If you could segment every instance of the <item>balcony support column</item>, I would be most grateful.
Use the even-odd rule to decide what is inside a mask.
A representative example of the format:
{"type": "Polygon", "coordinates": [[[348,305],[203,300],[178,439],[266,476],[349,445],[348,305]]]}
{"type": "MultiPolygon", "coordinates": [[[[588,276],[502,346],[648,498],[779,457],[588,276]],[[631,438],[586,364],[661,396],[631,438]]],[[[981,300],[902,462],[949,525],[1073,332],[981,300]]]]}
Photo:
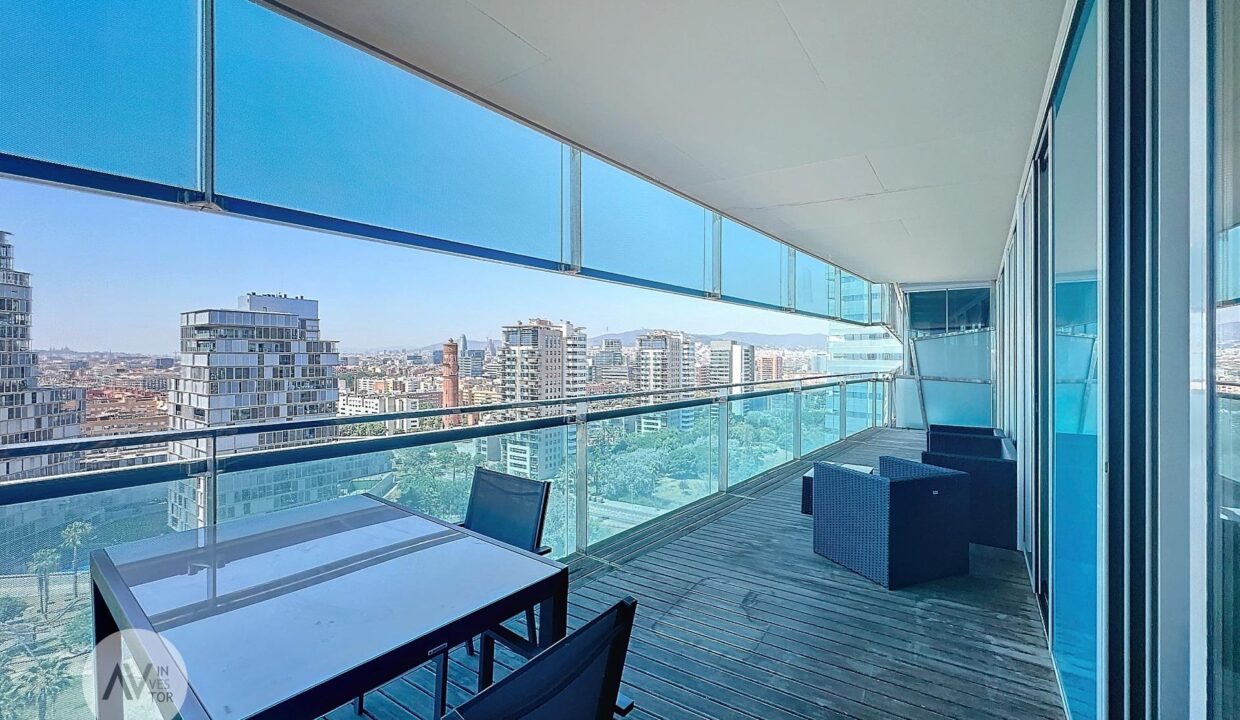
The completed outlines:
{"type": "Polygon", "coordinates": [[[792,425],[792,442],[794,459],[800,460],[803,456],[802,421],[802,381],[799,379],[794,381],[791,393],[792,405],[791,419],[792,425]]]}
{"type": "Polygon", "coordinates": [[[847,391],[848,386],[847,382],[841,382],[839,388],[839,437],[841,441],[846,438],[848,434],[847,391]]]}
{"type": "Polygon", "coordinates": [[[580,273],[583,262],[582,205],[582,182],[581,151],[570,147],[565,150],[568,154],[566,172],[567,187],[565,188],[568,226],[565,230],[567,246],[567,273],[580,273]]]}
{"type": "Polygon", "coordinates": [[[730,413],[729,388],[720,388],[716,404],[718,411],[718,468],[719,492],[727,492],[729,487],[728,456],[730,413]]]}
{"type": "Polygon", "coordinates": [[[576,402],[574,423],[575,431],[574,506],[575,510],[575,548],[578,553],[585,554],[588,548],[588,524],[589,518],[588,501],[588,429],[586,420],[588,408],[588,402],[576,402]]]}

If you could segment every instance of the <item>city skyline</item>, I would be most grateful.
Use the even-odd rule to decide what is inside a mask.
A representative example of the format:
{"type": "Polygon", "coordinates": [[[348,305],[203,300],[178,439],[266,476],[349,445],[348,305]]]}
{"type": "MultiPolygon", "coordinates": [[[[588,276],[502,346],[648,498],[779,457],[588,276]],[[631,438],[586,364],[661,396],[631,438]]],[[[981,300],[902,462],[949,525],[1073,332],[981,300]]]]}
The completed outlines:
{"type": "Polygon", "coordinates": [[[495,338],[499,328],[513,317],[554,317],[570,313],[598,335],[650,328],[675,328],[699,335],[751,329],[771,333],[829,334],[848,325],[826,320],[649,290],[374,242],[359,242],[330,234],[48,186],[0,179],[0,224],[23,248],[24,265],[36,277],[41,318],[33,343],[36,348],[173,355],[180,311],[217,306],[221,300],[251,292],[314,296],[324,304],[323,327],[331,327],[344,352],[424,347],[451,337],[495,338]]]}

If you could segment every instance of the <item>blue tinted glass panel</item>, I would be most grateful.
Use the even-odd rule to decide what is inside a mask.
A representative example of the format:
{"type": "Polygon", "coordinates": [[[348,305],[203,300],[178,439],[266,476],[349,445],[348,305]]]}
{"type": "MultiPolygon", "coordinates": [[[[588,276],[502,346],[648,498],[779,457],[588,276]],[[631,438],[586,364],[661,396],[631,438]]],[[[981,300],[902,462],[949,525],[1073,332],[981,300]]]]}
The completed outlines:
{"type": "Polygon", "coordinates": [[[198,188],[199,96],[199,3],[191,0],[138,0],[94,3],[65,0],[40,0],[36,2],[7,2],[0,11],[0,102],[4,108],[0,128],[0,152],[188,188],[198,188]]]}
{"type": "Polygon", "coordinates": [[[871,322],[876,323],[880,323],[885,321],[884,306],[884,285],[880,284],[871,284],[870,296],[871,322]]]}
{"type": "Polygon", "coordinates": [[[895,415],[896,427],[916,429],[924,429],[920,382],[913,378],[895,378],[894,383],[893,408],[895,415]]]}
{"type": "Polygon", "coordinates": [[[700,291],[707,290],[710,271],[709,252],[711,215],[704,208],[602,161],[588,156],[582,156],[582,264],[586,267],[700,291]]]}
{"type": "Polygon", "coordinates": [[[841,313],[840,282],[840,278],[841,272],[838,267],[828,264],[827,269],[826,291],[827,297],[827,315],[833,317],[839,317],[841,313]]]}
{"type": "Polygon", "coordinates": [[[869,313],[868,306],[870,287],[870,283],[865,280],[845,271],[841,271],[842,319],[863,323],[869,322],[869,313]]]}
{"type": "Polygon", "coordinates": [[[944,290],[907,293],[907,300],[909,319],[909,328],[913,335],[932,335],[947,332],[947,296],[944,290]]]}
{"type": "Polygon", "coordinates": [[[993,329],[971,332],[920,338],[915,340],[918,366],[922,375],[943,378],[989,380],[991,376],[993,329]]]}
{"type": "Polygon", "coordinates": [[[728,464],[729,485],[733,485],[793,459],[792,397],[789,393],[757,398],[730,401],[728,464]]]}
{"type": "Polygon", "coordinates": [[[1052,160],[1052,267],[1055,289],[1053,356],[1054,449],[1052,454],[1051,605],[1053,651],[1073,718],[1097,717],[1098,531],[1097,527],[1099,466],[1096,420],[1098,407],[1096,345],[1098,333],[1098,213],[1097,60],[1098,46],[1096,14],[1091,3],[1080,29],[1080,39],[1055,106],[1052,160]]]}
{"type": "Polygon", "coordinates": [[[781,307],[786,306],[787,247],[766,236],[725,218],[722,231],[722,294],[729,297],[781,307]]]}
{"type": "MultiPolygon", "coordinates": [[[[167,535],[183,527],[201,527],[191,508],[184,519],[175,503],[177,481],[134,488],[75,495],[67,498],[22,503],[0,507],[0,571],[7,579],[0,584],[0,605],[4,610],[5,643],[0,653],[6,671],[21,679],[35,679],[22,673],[31,657],[87,657],[94,646],[89,554],[114,545],[167,535]],[[37,591],[37,577],[49,578],[42,594],[37,591]],[[25,629],[19,636],[11,633],[16,627],[25,629]]],[[[85,695],[78,689],[74,664],[65,675],[53,675],[66,687],[49,706],[46,718],[84,720],[98,716],[87,707],[85,695]]],[[[39,694],[12,693],[4,697],[4,717],[36,719],[41,716],[39,694]]]]}
{"type": "Polygon", "coordinates": [[[838,384],[826,387],[805,390],[802,394],[801,420],[802,424],[802,454],[808,453],[826,446],[840,439],[839,432],[839,389],[838,384]]]}
{"type": "Polygon", "coordinates": [[[825,315],[831,314],[831,301],[834,282],[828,271],[830,264],[809,255],[796,250],[795,261],[796,280],[795,285],[795,306],[798,311],[805,311],[825,315]]]}
{"type": "Polygon", "coordinates": [[[868,382],[847,384],[846,411],[846,437],[874,426],[874,412],[872,383],[868,382]]]}
{"type": "Polygon", "coordinates": [[[587,465],[588,483],[589,543],[595,543],[718,491],[718,410],[713,407],[696,407],[588,423],[588,458],[587,465]]]}
{"type": "Polygon", "coordinates": [[[245,0],[217,2],[217,192],[227,195],[553,261],[561,261],[562,146],[555,141],[401,69],[245,0]]]}
{"type": "Polygon", "coordinates": [[[990,314],[990,288],[968,288],[947,290],[947,317],[948,331],[953,332],[982,329],[991,327],[990,314]]]}
{"type": "Polygon", "coordinates": [[[986,427],[992,426],[992,387],[990,383],[975,383],[923,380],[920,385],[924,396],[926,420],[932,424],[947,424],[986,427]]]}

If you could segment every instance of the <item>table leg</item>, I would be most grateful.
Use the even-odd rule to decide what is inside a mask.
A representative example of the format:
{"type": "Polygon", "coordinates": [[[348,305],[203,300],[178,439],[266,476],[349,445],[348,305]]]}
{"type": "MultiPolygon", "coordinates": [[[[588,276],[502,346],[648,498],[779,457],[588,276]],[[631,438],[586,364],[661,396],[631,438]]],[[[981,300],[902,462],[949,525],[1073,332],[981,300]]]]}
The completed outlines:
{"type": "Polygon", "coordinates": [[[125,690],[123,679],[119,671],[121,659],[121,643],[117,624],[94,582],[92,580],[92,603],[95,650],[95,689],[97,705],[97,717],[101,720],[122,720],[124,713],[123,705],[125,690]]]}
{"type": "Polygon", "coordinates": [[[540,649],[546,649],[559,640],[564,638],[567,632],[568,588],[568,575],[566,570],[561,573],[561,581],[551,596],[543,600],[539,606],[539,631],[537,635],[537,641],[540,649]]]}
{"type": "Polygon", "coordinates": [[[493,685],[494,679],[495,640],[490,634],[484,632],[481,638],[478,672],[478,693],[493,685]]]}

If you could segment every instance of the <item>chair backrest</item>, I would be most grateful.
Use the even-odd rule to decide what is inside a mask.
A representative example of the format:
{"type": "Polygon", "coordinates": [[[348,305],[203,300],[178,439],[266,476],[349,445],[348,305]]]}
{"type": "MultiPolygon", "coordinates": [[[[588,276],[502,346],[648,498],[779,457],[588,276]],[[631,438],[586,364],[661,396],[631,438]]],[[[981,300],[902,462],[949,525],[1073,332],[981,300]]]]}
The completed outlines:
{"type": "Polygon", "coordinates": [[[469,529],[521,549],[535,551],[541,542],[549,499],[550,483],[532,480],[476,467],[463,526],[469,529]]]}
{"type": "Polygon", "coordinates": [[[628,597],[535,657],[497,683],[456,708],[448,717],[469,720],[494,720],[512,718],[531,720],[562,720],[568,718],[584,720],[611,720],[615,709],[636,609],[636,600],[628,597]]]}
{"type": "Polygon", "coordinates": [[[937,424],[931,423],[928,428],[928,433],[945,433],[999,436],[1003,434],[999,429],[990,427],[937,424]]]}
{"type": "Polygon", "coordinates": [[[998,436],[990,435],[946,433],[931,433],[927,435],[928,443],[928,451],[938,453],[955,454],[998,459],[1004,458],[1006,453],[1005,444],[1006,439],[998,436]]]}

